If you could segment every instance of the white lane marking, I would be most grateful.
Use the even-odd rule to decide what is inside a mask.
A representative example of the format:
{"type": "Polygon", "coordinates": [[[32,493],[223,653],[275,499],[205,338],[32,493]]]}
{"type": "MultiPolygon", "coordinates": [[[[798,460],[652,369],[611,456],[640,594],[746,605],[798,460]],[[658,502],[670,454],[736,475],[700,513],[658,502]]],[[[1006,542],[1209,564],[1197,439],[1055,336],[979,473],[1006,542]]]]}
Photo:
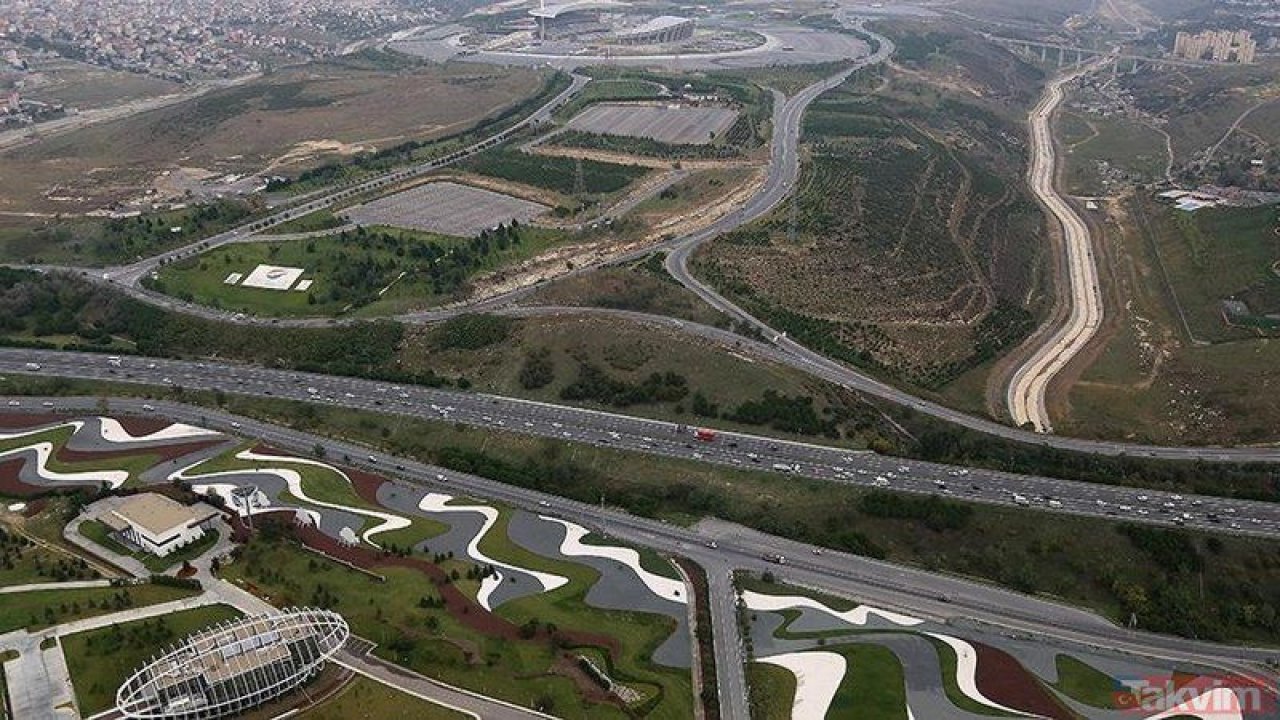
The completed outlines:
{"type": "Polygon", "coordinates": [[[747,590],[742,595],[747,607],[752,610],[768,612],[800,607],[814,609],[856,626],[866,625],[869,617],[874,615],[894,624],[907,627],[923,624],[923,620],[905,615],[864,605],[860,605],[848,611],[839,612],[813,598],[793,595],[789,596],[769,595],[747,590]]]}
{"type": "Polygon", "coordinates": [[[757,661],[778,666],[790,671],[796,677],[796,687],[791,714],[792,720],[811,720],[825,717],[844,677],[847,665],[845,657],[837,653],[822,651],[801,651],[761,658],[757,661]]]}
{"type": "MultiPolygon", "coordinates": [[[[479,548],[479,543],[498,520],[499,513],[495,507],[480,505],[448,505],[454,496],[438,493],[427,493],[419,502],[419,510],[430,513],[441,513],[456,512],[480,514],[484,519],[482,527],[468,543],[467,552],[471,558],[481,563],[530,575],[540,583],[544,592],[552,591],[568,583],[568,578],[551,573],[538,571],[499,561],[484,554],[479,548]]],[[[483,603],[489,601],[486,594],[482,603],[479,595],[477,599],[487,611],[492,609],[483,603]]]]}
{"type": "Polygon", "coordinates": [[[559,549],[562,554],[571,557],[599,557],[613,560],[629,566],[649,590],[659,597],[683,604],[687,602],[685,587],[681,581],[652,573],[643,567],[638,552],[630,548],[615,546],[603,546],[586,544],[581,541],[590,531],[576,523],[553,517],[541,515],[540,519],[562,524],[567,531],[559,549]]]}

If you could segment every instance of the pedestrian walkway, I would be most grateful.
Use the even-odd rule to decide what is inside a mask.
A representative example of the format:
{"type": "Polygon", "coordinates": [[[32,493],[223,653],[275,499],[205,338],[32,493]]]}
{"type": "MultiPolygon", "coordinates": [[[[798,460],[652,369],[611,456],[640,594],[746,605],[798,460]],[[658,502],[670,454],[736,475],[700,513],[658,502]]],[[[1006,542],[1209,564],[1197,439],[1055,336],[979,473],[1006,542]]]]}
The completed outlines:
{"type": "Polygon", "coordinates": [[[111,581],[106,579],[98,580],[70,581],[57,582],[35,583],[4,587],[0,587],[0,594],[8,594],[54,590],[66,590],[108,587],[111,581]]]}

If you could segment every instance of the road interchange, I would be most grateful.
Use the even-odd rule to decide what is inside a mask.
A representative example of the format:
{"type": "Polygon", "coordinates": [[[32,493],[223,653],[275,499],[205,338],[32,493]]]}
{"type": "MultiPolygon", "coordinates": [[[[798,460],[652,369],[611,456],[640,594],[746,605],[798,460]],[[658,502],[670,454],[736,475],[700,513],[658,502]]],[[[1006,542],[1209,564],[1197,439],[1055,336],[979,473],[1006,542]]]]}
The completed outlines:
{"type": "MultiPolygon", "coordinates": [[[[799,172],[798,149],[801,119],[808,104],[857,69],[886,59],[894,51],[891,41],[863,28],[857,20],[843,19],[878,43],[877,51],[852,67],[803,90],[790,100],[775,96],[775,118],[768,178],[760,191],[744,205],[696,233],[574,269],[566,277],[581,275],[608,264],[632,261],[655,252],[668,251],[667,266],[672,275],[694,293],[738,323],[769,340],[765,343],[699,324],[632,312],[615,314],[643,322],[662,323],[704,338],[749,348],[761,356],[854,391],[873,396],[959,427],[1007,440],[1084,454],[1221,462],[1280,462],[1280,447],[1159,446],[1079,438],[1033,432],[958,410],[916,395],[814,351],[766,325],[692,275],[687,268],[688,259],[700,244],[760,217],[774,208],[790,191],[799,172]]],[[[72,272],[91,280],[108,283],[141,300],[170,310],[221,321],[275,327],[326,327],[355,321],[329,318],[277,319],[249,317],[190,303],[142,288],[137,282],[156,265],[149,260],[106,274],[90,269],[37,267],[41,271],[72,272]]],[[[540,286],[532,286],[459,306],[410,313],[395,318],[403,322],[430,323],[467,313],[498,312],[524,316],[611,312],[594,308],[516,307],[512,304],[536,292],[540,286]]],[[[575,76],[574,86],[566,90],[522,123],[539,123],[587,81],[575,76]]],[[[200,241],[170,254],[175,257],[202,251],[200,241]]],[[[235,242],[243,237],[220,237],[219,242],[235,242]]],[[[491,139],[472,147],[492,146],[491,139]]]]}

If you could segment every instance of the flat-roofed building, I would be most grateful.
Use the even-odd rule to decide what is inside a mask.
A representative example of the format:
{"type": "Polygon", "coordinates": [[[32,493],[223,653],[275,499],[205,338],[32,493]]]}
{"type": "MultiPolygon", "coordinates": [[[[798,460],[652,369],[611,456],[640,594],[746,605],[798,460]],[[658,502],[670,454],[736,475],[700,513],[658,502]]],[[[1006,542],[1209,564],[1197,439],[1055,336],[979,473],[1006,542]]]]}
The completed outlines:
{"type": "Polygon", "coordinates": [[[157,493],[141,493],[124,498],[108,511],[99,516],[101,520],[124,539],[149,553],[162,557],[202,537],[208,525],[220,512],[211,506],[201,503],[188,506],[157,493]]]}

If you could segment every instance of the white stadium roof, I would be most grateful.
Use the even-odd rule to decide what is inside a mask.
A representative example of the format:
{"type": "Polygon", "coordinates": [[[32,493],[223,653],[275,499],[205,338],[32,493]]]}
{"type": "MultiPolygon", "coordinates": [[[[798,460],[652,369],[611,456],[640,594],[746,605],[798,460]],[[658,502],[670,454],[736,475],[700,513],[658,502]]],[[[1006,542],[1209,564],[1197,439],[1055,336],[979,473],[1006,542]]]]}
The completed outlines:
{"type": "Polygon", "coordinates": [[[615,0],[569,0],[568,2],[550,3],[531,9],[528,13],[533,17],[545,19],[553,19],[568,13],[592,10],[604,10],[625,9],[628,4],[615,0]]]}

